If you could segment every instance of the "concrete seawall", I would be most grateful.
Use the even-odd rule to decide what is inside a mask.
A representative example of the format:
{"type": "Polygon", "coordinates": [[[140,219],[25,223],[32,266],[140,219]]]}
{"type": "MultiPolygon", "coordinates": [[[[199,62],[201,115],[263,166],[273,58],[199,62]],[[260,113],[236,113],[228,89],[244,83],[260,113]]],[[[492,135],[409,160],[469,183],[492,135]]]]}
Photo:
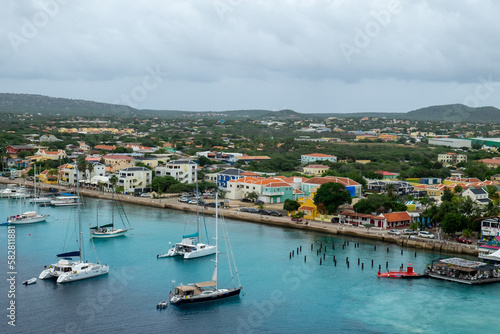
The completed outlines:
{"type": "MultiPolygon", "coordinates": [[[[294,222],[287,217],[261,216],[257,214],[242,212],[233,209],[220,209],[224,216],[230,218],[242,221],[248,221],[267,225],[298,229],[336,235],[341,235],[384,242],[395,244],[404,247],[430,250],[428,251],[455,253],[473,256],[477,256],[479,252],[476,247],[451,242],[423,239],[410,239],[405,236],[395,236],[386,234],[386,231],[374,230],[367,231],[365,228],[361,228],[337,224],[333,224],[329,222],[309,221],[309,225],[294,222]]],[[[163,208],[196,213],[196,206],[178,202],[177,197],[156,199],[126,195],[115,195],[116,200],[132,204],[163,208]]],[[[102,192],[86,189],[79,189],[82,196],[109,200],[113,197],[111,193],[102,192]]],[[[4,177],[0,177],[0,183],[11,184],[18,184],[18,180],[10,180],[4,177]]],[[[58,187],[60,192],[66,192],[75,191],[75,188],[65,187],[58,187]]],[[[215,208],[205,208],[205,213],[215,214],[215,208]]],[[[42,184],[41,189],[46,190],[54,186],[42,184]]],[[[33,187],[29,184],[26,184],[27,187],[33,187]]]]}

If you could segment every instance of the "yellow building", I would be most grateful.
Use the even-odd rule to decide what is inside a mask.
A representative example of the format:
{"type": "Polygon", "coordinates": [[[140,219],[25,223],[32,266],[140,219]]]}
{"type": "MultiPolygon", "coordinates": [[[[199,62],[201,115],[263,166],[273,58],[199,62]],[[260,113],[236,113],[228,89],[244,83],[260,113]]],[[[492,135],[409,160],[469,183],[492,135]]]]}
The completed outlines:
{"type": "Polygon", "coordinates": [[[316,175],[320,176],[324,173],[329,170],[329,166],[322,165],[320,164],[312,164],[303,168],[303,173],[306,175],[316,175]]]}

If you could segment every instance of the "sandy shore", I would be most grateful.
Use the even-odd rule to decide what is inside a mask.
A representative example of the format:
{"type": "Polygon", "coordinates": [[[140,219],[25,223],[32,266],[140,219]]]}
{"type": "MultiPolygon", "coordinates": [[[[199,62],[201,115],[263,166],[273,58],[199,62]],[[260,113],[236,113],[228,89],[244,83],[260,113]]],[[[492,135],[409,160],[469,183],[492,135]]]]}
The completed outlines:
{"type": "MultiPolygon", "coordinates": [[[[328,234],[349,236],[359,238],[375,240],[399,245],[405,247],[424,249],[441,252],[446,252],[476,256],[479,252],[476,246],[460,244],[455,242],[432,240],[417,238],[411,239],[406,236],[396,236],[390,235],[384,230],[378,230],[373,228],[368,231],[363,227],[348,226],[340,224],[310,220],[308,225],[291,221],[290,217],[262,216],[258,214],[249,213],[238,211],[240,207],[254,205],[231,200],[228,207],[221,210],[225,217],[232,218],[243,221],[247,221],[269,225],[314,231],[328,234]]],[[[162,198],[157,199],[145,197],[140,197],[120,194],[114,199],[133,204],[144,205],[161,208],[165,208],[188,212],[196,212],[196,206],[176,201],[178,196],[172,195],[166,195],[162,198]]],[[[88,189],[81,188],[80,193],[84,196],[103,199],[111,199],[112,194],[88,189]]],[[[59,192],[73,192],[77,189],[71,187],[48,185],[42,184],[41,188],[48,191],[49,187],[57,188],[59,192]]],[[[5,177],[0,177],[0,183],[9,184],[19,184],[19,180],[10,180],[5,177]]],[[[266,208],[272,210],[282,210],[282,204],[276,204],[272,205],[266,205],[266,208]]],[[[215,208],[204,208],[206,212],[215,212],[215,208]]],[[[29,181],[26,187],[32,187],[29,181]]]]}

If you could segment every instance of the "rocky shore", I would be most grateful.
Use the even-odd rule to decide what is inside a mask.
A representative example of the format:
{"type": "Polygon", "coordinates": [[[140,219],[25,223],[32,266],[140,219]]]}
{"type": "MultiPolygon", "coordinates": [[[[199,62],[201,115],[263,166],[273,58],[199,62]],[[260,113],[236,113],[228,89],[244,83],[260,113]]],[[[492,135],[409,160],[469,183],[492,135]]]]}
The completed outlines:
{"type": "MultiPolygon", "coordinates": [[[[396,244],[400,246],[439,252],[444,252],[477,256],[479,252],[476,246],[460,244],[455,242],[450,242],[442,240],[433,240],[418,238],[411,239],[407,236],[395,236],[387,234],[387,231],[383,230],[372,229],[368,230],[363,227],[356,227],[311,220],[308,221],[308,225],[291,221],[290,217],[280,217],[268,216],[238,211],[238,209],[245,204],[238,201],[230,201],[229,208],[222,209],[224,216],[242,221],[248,221],[262,224],[313,231],[336,235],[340,235],[373,240],[396,244]]],[[[173,194],[158,198],[139,197],[130,195],[124,195],[120,194],[114,199],[132,204],[171,209],[189,212],[196,212],[196,206],[176,201],[178,197],[173,194]]],[[[103,199],[111,199],[111,193],[97,191],[89,189],[81,188],[80,193],[84,196],[103,199]]],[[[70,187],[48,185],[42,184],[41,187],[45,191],[52,187],[57,188],[59,192],[74,192],[76,188],[70,187]]],[[[10,180],[5,177],[0,177],[0,183],[9,184],[18,184],[19,180],[10,180]]],[[[273,208],[271,204],[265,207],[272,210],[280,209],[281,204],[273,208]]],[[[206,212],[215,212],[215,208],[205,208],[206,212]]],[[[26,187],[33,187],[28,182],[26,187]]]]}

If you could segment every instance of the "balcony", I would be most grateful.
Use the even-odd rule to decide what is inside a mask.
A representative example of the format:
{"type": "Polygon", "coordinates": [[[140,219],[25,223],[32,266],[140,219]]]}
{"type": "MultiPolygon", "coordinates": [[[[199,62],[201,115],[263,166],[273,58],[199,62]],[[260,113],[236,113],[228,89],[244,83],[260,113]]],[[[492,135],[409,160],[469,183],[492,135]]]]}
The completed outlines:
{"type": "Polygon", "coordinates": [[[282,192],[271,192],[266,191],[262,192],[262,195],[265,196],[282,196],[286,193],[282,192]]]}

